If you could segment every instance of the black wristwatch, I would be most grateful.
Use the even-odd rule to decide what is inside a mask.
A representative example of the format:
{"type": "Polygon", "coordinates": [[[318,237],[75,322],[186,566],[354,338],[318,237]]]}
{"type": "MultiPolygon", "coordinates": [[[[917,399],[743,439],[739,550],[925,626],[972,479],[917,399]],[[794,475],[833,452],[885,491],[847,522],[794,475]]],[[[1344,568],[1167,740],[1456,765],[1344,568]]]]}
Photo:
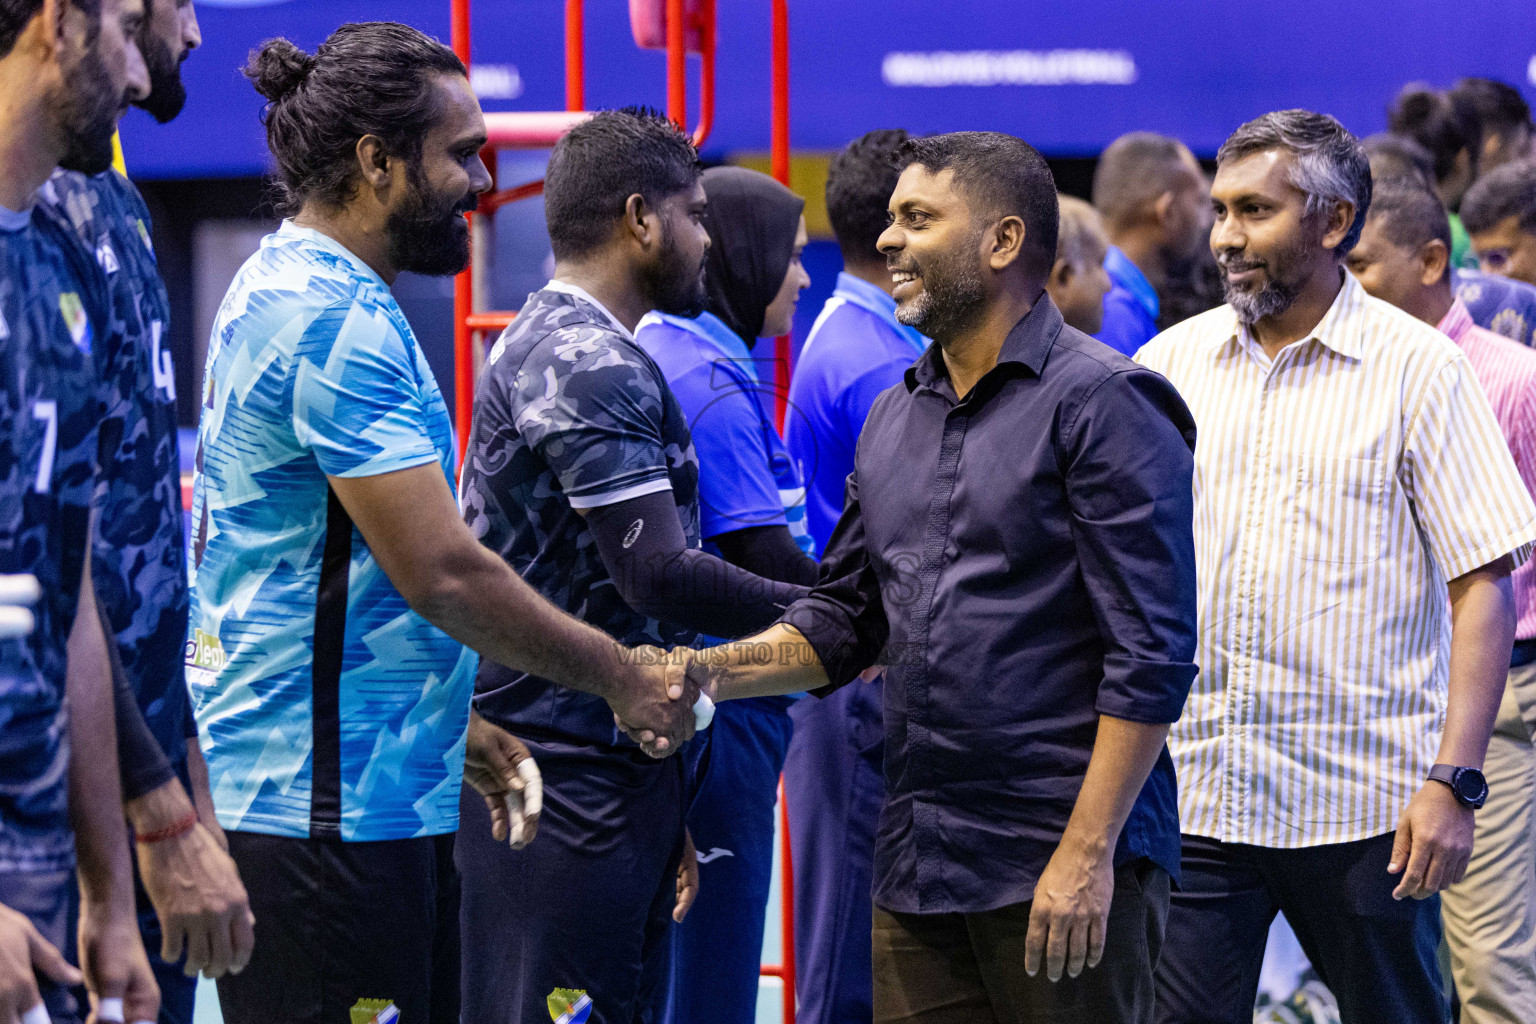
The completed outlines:
{"type": "Polygon", "coordinates": [[[1484,775],[1480,770],[1469,767],[1459,767],[1447,764],[1434,764],[1428,774],[1428,779],[1443,783],[1451,789],[1456,798],[1462,805],[1474,810],[1482,808],[1487,798],[1489,791],[1484,775]]]}

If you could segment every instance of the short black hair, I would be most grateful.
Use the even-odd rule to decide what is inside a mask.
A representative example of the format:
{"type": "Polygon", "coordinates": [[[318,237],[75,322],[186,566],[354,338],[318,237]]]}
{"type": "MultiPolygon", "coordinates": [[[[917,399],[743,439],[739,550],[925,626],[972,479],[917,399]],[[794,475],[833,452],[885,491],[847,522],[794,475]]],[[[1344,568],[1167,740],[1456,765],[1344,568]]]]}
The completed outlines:
{"type": "Polygon", "coordinates": [[[865,134],[852,142],[832,158],[829,164],[825,193],[827,213],[844,259],[866,261],[882,259],[876,245],[888,222],[888,203],[900,174],[895,161],[896,154],[910,136],[904,129],[879,129],[865,134]]]}
{"type": "Polygon", "coordinates": [[[1498,133],[1506,135],[1513,129],[1524,128],[1534,131],[1531,108],[1518,89],[1502,81],[1478,77],[1469,77],[1458,80],[1451,90],[1451,95],[1462,97],[1475,109],[1480,120],[1483,135],[1498,133]]]}
{"type": "Polygon", "coordinates": [[[1521,232],[1536,234],[1536,160],[1527,159],[1504,164],[1479,179],[1468,192],[1462,203],[1460,214],[1467,232],[1478,233],[1491,229],[1509,217],[1517,217],[1521,232]]]}
{"type": "Polygon", "coordinates": [[[1267,150],[1287,150],[1295,159],[1289,180],[1306,195],[1306,215],[1316,216],[1342,200],[1354,207],[1354,218],[1347,234],[1333,252],[1343,258],[1358,241],[1373,196],[1369,161],[1361,144],[1340,122],[1328,115],[1298,108],[1268,113],[1240,126],[1219,148],[1216,159],[1218,166],[1267,150]]]}
{"type": "MultiPolygon", "coordinates": [[[[0,0],[0,59],[10,53],[23,30],[42,10],[44,0],[0,0]]],[[[69,4],[84,13],[88,19],[88,39],[92,39],[99,29],[101,8],[101,0],[68,0],[69,4]]]]}
{"type": "Polygon", "coordinates": [[[1472,170],[1475,175],[1481,144],[1481,128],[1476,109],[1465,97],[1442,92],[1421,84],[1410,84],[1399,93],[1388,111],[1389,130],[1410,137],[1426,149],[1433,158],[1435,182],[1443,182],[1454,172],[1458,155],[1464,150],[1468,152],[1472,170]]]}
{"type": "Polygon", "coordinates": [[[1362,140],[1361,145],[1366,153],[1372,169],[1373,181],[1406,176],[1417,177],[1423,180],[1426,185],[1433,186],[1435,182],[1433,157],[1426,149],[1412,138],[1388,132],[1379,132],[1362,140]]]}
{"type": "Polygon", "coordinates": [[[380,137],[389,153],[414,165],[421,157],[423,139],[440,113],[440,102],[431,82],[437,75],[467,75],[463,64],[450,48],[407,25],[391,22],[346,23],[335,31],[310,55],[283,38],[268,39],[252,52],[243,72],[268,102],[263,113],[269,146],[279,167],[279,207],[291,214],[310,200],[332,209],[351,201],[357,190],[356,144],[365,134],[380,137]]]}
{"type": "Polygon", "coordinates": [[[1186,172],[1185,147],[1177,139],[1149,132],[1139,131],[1123,135],[1113,141],[1100,156],[1094,171],[1092,187],[1092,201],[1108,225],[1117,230],[1133,221],[1139,210],[1171,189],[1180,175],[1186,172]]]}
{"type": "Polygon", "coordinates": [[[1427,184],[1417,177],[1404,176],[1385,179],[1375,184],[1369,218],[1394,245],[1416,250],[1431,240],[1439,239],[1449,250],[1452,244],[1449,216],[1439,198],[1427,184]]]}
{"type": "Polygon", "coordinates": [[[556,259],[578,258],[593,252],[609,238],[631,195],[640,194],[653,209],[669,198],[694,187],[702,173],[697,151],[688,136],[670,119],[650,108],[631,107],[600,111],[571,129],[555,146],[546,171],[544,190],[545,219],[556,259]]]}
{"type": "Polygon", "coordinates": [[[898,149],[897,162],[901,169],[916,164],[934,173],[952,168],[956,186],[982,214],[999,218],[1016,215],[1022,219],[1026,232],[1023,252],[1031,259],[1026,269],[1043,277],[1049,274],[1054,264],[1059,226],[1057,190],[1053,175],[1042,155],[1022,139],[1000,132],[965,131],[909,139],[898,149]]]}

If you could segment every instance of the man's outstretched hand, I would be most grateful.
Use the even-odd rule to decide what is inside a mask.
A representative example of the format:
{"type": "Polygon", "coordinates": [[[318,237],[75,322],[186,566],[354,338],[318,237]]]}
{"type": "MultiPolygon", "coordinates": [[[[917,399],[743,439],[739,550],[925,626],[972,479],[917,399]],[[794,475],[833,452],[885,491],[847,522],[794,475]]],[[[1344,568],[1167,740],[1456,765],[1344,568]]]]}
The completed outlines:
{"type": "Polygon", "coordinates": [[[535,837],[542,808],[542,778],[536,763],[527,748],[517,737],[482,718],[477,712],[471,711],[467,740],[464,779],[484,797],[491,816],[493,838],[499,842],[508,841],[514,850],[526,847],[535,837]]]}
{"type": "Polygon", "coordinates": [[[649,756],[660,758],[676,752],[695,732],[694,705],[700,693],[697,681],[690,672],[691,654],[686,647],[667,652],[647,645],[624,652],[626,676],[616,696],[609,699],[617,723],[649,756]]]}

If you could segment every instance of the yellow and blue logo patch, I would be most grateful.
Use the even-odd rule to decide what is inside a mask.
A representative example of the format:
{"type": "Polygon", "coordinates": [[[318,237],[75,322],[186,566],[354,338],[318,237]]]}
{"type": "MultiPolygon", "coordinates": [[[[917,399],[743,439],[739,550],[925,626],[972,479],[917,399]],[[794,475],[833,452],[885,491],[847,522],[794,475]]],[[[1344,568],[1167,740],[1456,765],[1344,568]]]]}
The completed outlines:
{"type": "Polygon", "coordinates": [[[91,349],[91,331],[89,318],[77,292],[61,292],[59,298],[60,311],[74,343],[77,347],[88,353],[91,349]]]}
{"type": "Polygon", "coordinates": [[[349,1011],[351,1024],[400,1024],[400,1013],[391,1001],[382,999],[360,999],[349,1011]]]}
{"type": "Polygon", "coordinates": [[[591,1015],[593,1007],[592,1001],[584,990],[555,988],[546,1000],[552,1020],[557,1024],[585,1024],[591,1015]]]}

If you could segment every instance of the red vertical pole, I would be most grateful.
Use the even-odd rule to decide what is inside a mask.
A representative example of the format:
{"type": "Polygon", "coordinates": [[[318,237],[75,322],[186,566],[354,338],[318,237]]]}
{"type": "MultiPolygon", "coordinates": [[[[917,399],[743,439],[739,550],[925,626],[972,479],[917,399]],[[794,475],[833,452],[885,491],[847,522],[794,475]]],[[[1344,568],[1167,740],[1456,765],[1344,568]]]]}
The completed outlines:
{"type": "MultiPolygon", "coordinates": [[[[771,51],[771,169],[773,177],[788,187],[790,177],[789,112],[789,53],[788,0],[772,0],[771,51]]],[[[791,372],[791,340],[788,335],[775,339],[775,418],[779,431],[783,431],[791,372]]]]}
{"type": "Polygon", "coordinates": [[[794,880],[786,793],[782,775],[779,784],[779,795],[782,878],[781,934],[782,948],[783,1018],[784,1024],[796,1024],[797,1006],[794,904],[794,880]]]}
{"type": "Polygon", "coordinates": [[[572,111],[585,110],[584,87],[584,0],[566,0],[565,50],[566,64],[566,109],[572,111]]]}
{"type": "MultiPolygon", "coordinates": [[[[473,407],[474,374],[471,347],[473,339],[466,320],[473,307],[473,291],[470,271],[467,267],[454,281],[455,427],[457,434],[459,462],[461,466],[466,451],[473,407]]],[[[451,46],[467,69],[470,63],[470,0],[451,0],[451,46]]]]}
{"type": "Polygon", "coordinates": [[[667,76],[667,116],[681,128],[687,131],[686,77],[687,35],[684,0],[666,0],[667,76]]]}

